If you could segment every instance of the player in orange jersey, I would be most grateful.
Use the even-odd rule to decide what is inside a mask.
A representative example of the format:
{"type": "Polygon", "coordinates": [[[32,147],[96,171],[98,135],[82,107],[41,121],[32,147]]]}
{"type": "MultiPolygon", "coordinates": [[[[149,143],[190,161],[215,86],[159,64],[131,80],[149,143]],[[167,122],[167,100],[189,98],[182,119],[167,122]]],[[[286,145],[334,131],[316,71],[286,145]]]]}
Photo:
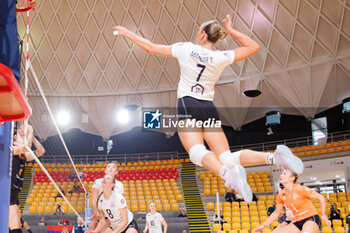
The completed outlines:
{"type": "Polygon", "coordinates": [[[322,227],[321,220],[325,221],[328,226],[332,225],[331,224],[326,215],[325,200],[323,196],[318,193],[307,187],[302,185],[296,184],[296,182],[298,175],[290,170],[285,169],[280,176],[280,183],[284,184],[284,189],[281,190],[277,196],[277,203],[275,211],[271,214],[269,218],[260,226],[255,228],[253,232],[260,232],[278,218],[283,211],[284,205],[292,211],[296,221],[290,224],[284,228],[284,232],[293,233],[306,232],[310,233],[314,233],[319,232],[321,227],[322,227]],[[322,215],[320,219],[318,213],[311,200],[312,198],[319,200],[322,215]]]}

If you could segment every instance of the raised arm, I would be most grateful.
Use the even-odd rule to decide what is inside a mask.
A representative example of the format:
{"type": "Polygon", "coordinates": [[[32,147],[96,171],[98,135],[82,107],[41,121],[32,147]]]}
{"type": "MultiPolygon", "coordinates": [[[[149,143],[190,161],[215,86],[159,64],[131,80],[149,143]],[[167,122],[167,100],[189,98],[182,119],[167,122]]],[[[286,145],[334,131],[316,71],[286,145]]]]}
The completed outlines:
{"type": "Polygon", "coordinates": [[[225,19],[223,21],[226,32],[233,38],[239,42],[239,43],[243,46],[234,50],[235,54],[235,57],[234,62],[236,62],[242,60],[251,56],[258,52],[260,48],[260,45],[248,36],[234,29],[233,30],[231,16],[227,15],[225,19]]]}
{"type": "Polygon", "coordinates": [[[326,208],[325,199],[322,195],[318,193],[313,191],[311,194],[311,198],[316,199],[319,201],[321,212],[321,217],[323,221],[325,221],[328,226],[331,226],[331,222],[328,219],[326,213],[326,208]]]}
{"type": "Polygon", "coordinates": [[[271,224],[274,220],[278,218],[281,213],[282,213],[284,206],[283,204],[277,204],[276,207],[275,211],[271,214],[267,220],[260,226],[256,227],[254,230],[254,232],[260,232],[265,228],[271,224]]]}
{"type": "MultiPolygon", "coordinates": [[[[33,136],[32,137],[32,141],[36,149],[36,156],[39,157],[43,155],[45,153],[45,149],[39,141],[33,136]]],[[[27,161],[31,161],[35,159],[34,158],[31,154],[30,152],[26,152],[25,154],[27,161]]]]}
{"type": "Polygon", "coordinates": [[[24,153],[28,151],[27,150],[21,137],[20,137],[16,135],[14,136],[13,147],[13,155],[17,155],[24,154],[24,153]]]}
{"type": "Polygon", "coordinates": [[[113,31],[117,31],[119,36],[125,37],[133,41],[135,44],[148,53],[158,55],[171,57],[172,55],[172,47],[173,46],[156,44],[142,37],[135,34],[124,27],[120,26],[116,26],[112,28],[113,31]]]}

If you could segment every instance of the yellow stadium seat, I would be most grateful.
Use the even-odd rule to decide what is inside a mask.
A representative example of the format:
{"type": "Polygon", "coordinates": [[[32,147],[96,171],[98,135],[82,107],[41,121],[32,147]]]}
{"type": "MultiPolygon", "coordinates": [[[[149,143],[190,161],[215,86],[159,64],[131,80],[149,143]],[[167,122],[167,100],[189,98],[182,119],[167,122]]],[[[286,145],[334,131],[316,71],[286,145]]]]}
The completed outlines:
{"type": "Polygon", "coordinates": [[[178,211],[179,207],[178,208],[178,204],[171,204],[172,210],[174,211],[178,211]]]}
{"type": "Polygon", "coordinates": [[[274,228],[278,226],[279,224],[280,223],[276,220],[271,223],[271,227],[274,228]]]}
{"type": "Polygon", "coordinates": [[[332,229],[333,228],[326,226],[322,228],[322,233],[332,233],[332,229]]]}
{"type": "Polygon", "coordinates": [[[232,225],[232,229],[235,230],[240,230],[241,229],[241,225],[240,222],[233,222],[232,225]]]}
{"type": "Polygon", "coordinates": [[[214,208],[214,203],[210,202],[208,202],[207,205],[207,209],[209,210],[213,210],[214,208]]]}
{"type": "Polygon", "coordinates": [[[250,222],[250,220],[249,216],[246,216],[242,215],[242,223],[245,222],[250,222]]]}
{"type": "Polygon", "coordinates": [[[156,208],[157,211],[162,211],[163,207],[161,203],[157,203],[156,208]]]}
{"type": "Polygon", "coordinates": [[[259,220],[258,214],[257,216],[251,216],[251,221],[254,222],[259,222],[260,218],[259,220]]]}
{"type": "Polygon", "coordinates": [[[78,206],[77,205],[76,210],[78,213],[83,213],[84,211],[84,207],[80,206],[78,206]]]}
{"type": "Polygon", "coordinates": [[[334,227],[334,232],[337,233],[344,233],[345,231],[344,227],[338,226],[336,227],[334,227]]]}
{"type": "Polygon", "coordinates": [[[231,230],[231,225],[228,223],[224,223],[223,225],[223,229],[224,231],[228,231],[231,230]]]}
{"type": "Polygon", "coordinates": [[[144,212],[148,211],[147,210],[147,208],[145,204],[141,204],[139,207],[139,211],[144,212]]]}
{"type": "Polygon", "coordinates": [[[33,198],[29,198],[31,197],[27,198],[26,203],[30,205],[33,203],[33,198]]]}
{"type": "Polygon", "coordinates": [[[252,222],[251,224],[251,228],[254,229],[259,226],[260,226],[260,223],[258,222],[252,222]]]}
{"type": "Polygon", "coordinates": [[[178,201],[182,201],[183,199],[182,195],[176,195],[176,200],[178,201]]]}
{"type": "Polygon", "coordinates": [[[39,206],[39,202],[34,202],[36,201],[32,202],[32,206],[34,207],[38,207],[39,206]]]}
{"type": "Polygon", "coordinates": [[[29,213],[31,214],[35,214],[36,212],[36,207],[32,206],[29,208],[29,213]]]}
{"type": "Polygon", "coordinates": [[[170,211],[171,207],[170,204],[164,204],[163,207],[164,207],[164,211],[170,211]]]}
{"type": "Polygon", "coordinates": [[[249,217],[249,212],[247,211],[242,211],[241,213],[242,217],[249,217]]]}
{"type": "Polygon", "coordinates": [[[46,214],[50,214],[52,210],[52,207],[50,206],[45,206],[45,212],[46,214]]]}
{"type": "Polygon", "coordinates": [[[211,194],[211,190],[209,189],[204,189],[204,195],[206,196],[210,196],[211,194]]]}
{"type": "MultiPolygon", "coordinates": [[[[231,221],[231,212],[225,212],[224,210],[223,215],[224,219],[226,220],[230,219],[231,221]]],[[[228,221],[227,220],[227,222],[228,222],[228,221]]]]}
{"type": "Polygon", "coordinates": [[[261,222],[265,222],[268,218],[267,214],[262,216],[260,212],[260,220],[261,222]]]}
{"type": "Polygon", "coordinates": [[[137,212],[138,210],[138,205],[137,204],[133,204],[132,206],[131,204],[131,211],[133,212],[137,212]]]}
{"type": "Polygon", "coordinates": [[[342,221],[339,219],[333,219],[332,222],[333,226],[336,227],[341,227],[342,225],[342,221]]]}
{"type": "Polygon", "coordinates": [[[263,231],[263,233],[271,233],[272,232],[271,229],[267,228],[266,227],[263,231]]]}
{"type": "Polygon", "coordinates": [[[241,221],[240,222],[240,217],[236,216],[235,216],[233,217],[232,218],[232,222],[235,223],[240,223],[241,221]]]}
{"type": "Polygon", "coordinates": [[[38,212],[39,214],[43,214],[44,212],[44,207],[39,206],[38,208],[38,212]]]}
{"type": "Polygon", "coordinates": [[[214,222],[213,227],[214,232],[216,232],[220,231],[220,224],[216,223],[215,223],[214,222]]]}

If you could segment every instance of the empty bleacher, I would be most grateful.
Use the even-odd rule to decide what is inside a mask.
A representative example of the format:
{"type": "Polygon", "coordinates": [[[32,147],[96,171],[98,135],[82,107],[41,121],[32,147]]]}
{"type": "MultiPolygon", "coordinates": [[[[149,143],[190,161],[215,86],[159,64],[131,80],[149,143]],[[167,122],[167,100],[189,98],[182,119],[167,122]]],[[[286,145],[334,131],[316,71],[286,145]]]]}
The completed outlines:
{"type": "MultiPolygon", "coordinates": [[[[179,175],[178,169],[181,162],[185,162],[184,158],[179,160],[171,160],[121,163],[117,164],[118,168],[118,172],[116,178],[122,182],[124,187],[124,196],[128,202],[130,209],[134,212],[140,211],[143,212],[147,211],[148,207],[151,202],[156,202],[158,211],[178,211],[179,207],[178,202],[183,199],[177,180],[179,175]]],[[[33,186],[29,195],[26,201],[28,213],[33,214],[50,214],[55,212],[56,206],[59,203],[63,208],[64,212],[73,213],[73,211],[61,197],[56,197],[58,193],[44,172],[40,170],[36,164],[33,165],[35,174],[33,178],[33,186]]],[[[72,166],[65,163],[50,164],[46,163],[45,165],[58,186],[64,191],[67,198],[75,209],[80,213],[85,210],[85,194],[82,192],[72,192],[74,183],[79,180],[72,175],[72,166]]],[[[78,172],[83,173],[82,180],[87,191],[91,194],[93,182],[97,179],[103,177],[107,163],[99,163],[97,164],[77,164],[78,172]]]]}

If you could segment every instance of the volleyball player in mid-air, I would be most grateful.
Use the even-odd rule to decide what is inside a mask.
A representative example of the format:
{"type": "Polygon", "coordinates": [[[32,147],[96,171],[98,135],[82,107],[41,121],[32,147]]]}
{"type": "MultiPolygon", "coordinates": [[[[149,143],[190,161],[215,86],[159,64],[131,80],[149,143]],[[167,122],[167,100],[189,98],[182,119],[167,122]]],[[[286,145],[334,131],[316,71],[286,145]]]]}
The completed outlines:
{"type": "MultiPolygon", "coordinates": [[[[213,103],[214,95],[214,87],[221,74],[225,67],[233,63],[247,58],[257,53],[260,48],[259,44],[246,35],[232,28],[231,18],[228,14],[223,21],[225,29],[224,30],[216,20],[208,21],[200,26],[196,38],[196,45],[190,42],[178,43],[171,45],[164,45],[156,44],[135,34],[124,27],[120,26],[113,27],[114,34],[125,37],[133,41],[137,45],[148,53],[153,54],[177,58],[180,66],[180,79],[177,92],[178,102],[178,114],[187,117],[181,119],[185,125],[189,121],[205,121],[209,119],[219,119],[217,111],[213,103]],[[242,46],[233,50],[219,51],[214,49],[214,44],[220,39],[224,39],[227,34],[239,42],[242,46]]],[[[240,165],[275,164],[282,167],[290,169],[299,174],[303,172],[303,162],[298,158],[286,147],[282,145],[278,146],[274,153],[266,153],[249,150],[243,150],[232,153],[229,148],[228,141],[221,127],[216,130],[199,126],[196,128],[178,128],[180,140],[188,153],[191,160],[194,164],[207,168],[225,180],[225,186],[236,191],[241,194],[245,201],[249,202],[252,201],[252,192],[246,180],[245,169],[240,165]],[[211,151],[206,148],[204,144],[204,139],[209,146],[211,151]]]]}

